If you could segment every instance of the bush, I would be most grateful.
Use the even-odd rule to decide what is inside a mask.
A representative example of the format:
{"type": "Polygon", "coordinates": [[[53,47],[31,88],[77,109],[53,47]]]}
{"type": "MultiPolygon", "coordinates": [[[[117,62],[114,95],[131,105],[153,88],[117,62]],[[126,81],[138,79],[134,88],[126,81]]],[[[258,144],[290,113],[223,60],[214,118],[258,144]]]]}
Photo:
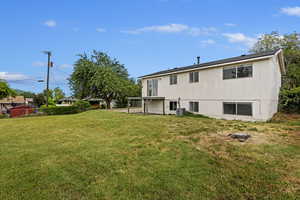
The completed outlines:
{"type": "Polygon", "coordinates": [[[292,113],[300,113],[300,87],[297,87],[289,90],[285,89],[282,89],[280,93],[280,97],[279,108],[281,112],[292,113]]]}
{"type": "Polygon", "coordinates": [[[88,110],[91,106],[89,102],[87,101],[80,100],[76,102],[75,101],[74,106],[79,108],[80,111],[84,111],[88,110]]]}
{"type": "Polygon", "coordinates": [[[60,107],[50,107],[46,108],[46,107],[41,108],[41,111],[48,115],[57,115],[72,114],[79,113],[81,111],[78,107],[74,106],[62,106],[60,107]]]}
{"type": "MultiPolygon", "coordinates": [[[[56,105],[48,105],[48,108],[52,108],[57,106],[56,105]]],[[[45,105],[43,105],[39,108],[47,108],[47,106],[45,105]]]]}
{"type": "Polygon", "coordinates": [[[4,119],[9,117],[5,114],[1,114],[0,112],[0,119],[4,119]]]}

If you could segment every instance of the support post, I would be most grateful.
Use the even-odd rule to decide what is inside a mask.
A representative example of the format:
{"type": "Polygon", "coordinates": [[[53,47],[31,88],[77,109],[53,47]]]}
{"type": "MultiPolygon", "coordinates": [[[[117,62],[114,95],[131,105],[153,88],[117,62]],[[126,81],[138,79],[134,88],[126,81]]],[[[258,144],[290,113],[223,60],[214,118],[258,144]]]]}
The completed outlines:
{"type": "Polygon", "coordinates": [[[146,113],[146,100],[144,100],[144,116],[146,113]]]}
{"type": "Polygon", "coordinates": [[[130,113],[130,100],[128,99],[127,105],[128,109],[128,113],[130,113]]]}

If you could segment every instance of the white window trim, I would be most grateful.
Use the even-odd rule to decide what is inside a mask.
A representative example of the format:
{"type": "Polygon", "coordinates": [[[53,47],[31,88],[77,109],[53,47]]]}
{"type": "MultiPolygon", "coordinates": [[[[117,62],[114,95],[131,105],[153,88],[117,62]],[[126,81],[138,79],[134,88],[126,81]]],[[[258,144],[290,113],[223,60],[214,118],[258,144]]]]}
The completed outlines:
{"type": "Polygon", "coordinates": [[[223,80],[227,80],[238,79],[249,78],[253,78],[253,74],[254,70],[253,63],[246,63],[248,64],[244,64],[233,66],[229,66],[223,67],[222,72],[223,80]],[[249,67],[251,66],[252,68],[252,72],[251,76],[247,77],[238,77],[238,68],[241,67],[249,67]],[[236,70],[235,74],[235,78],[232,78],[224,79],[224,70],[229,69],[233,69],[234,68],[236,69],[235,72],[236,70]]]}
{"type": "Polygon", "coordinates": [[[200,75],[199,71],[191,71],[193,72],[189,72],[188,75],[189,79],[189,83],[199,83],[200,81],[200,75]],[[195,77],[194,74],[197,73],[198,75],[198,81],[196,82],[194,81],[195,77]],[[193,74],[193,81],[191,81],[190,76],[190,74],[193,74]]]}
{"type": "Polygon", "coordinates": [[[223,110],[223,115],[234,116],[249,117],[253,117],[253,102],[222,102],[223,110]],[[240,104],[251,104],[251,115],[239,115],[237,114],[238,112],[237,105],[240,104]],[[224,103],[231,104],[235,104],[235,108],[236,114],[226,114],[224,112],[224,103]]]}

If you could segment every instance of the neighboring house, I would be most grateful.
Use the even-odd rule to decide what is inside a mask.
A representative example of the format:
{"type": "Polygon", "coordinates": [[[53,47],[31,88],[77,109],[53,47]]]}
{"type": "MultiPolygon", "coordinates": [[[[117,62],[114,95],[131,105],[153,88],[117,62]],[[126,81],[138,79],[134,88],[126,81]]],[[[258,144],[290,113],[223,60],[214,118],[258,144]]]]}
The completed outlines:
{"type": "Polygon", "coordinates": [[[26,105],[32,105],[33,101],[31,98],[24,98],[24,96],[17,96],[13,97],[10,97],[4,98],[0,100],[0,112],[5,112],[10,109],[17,106],[26,105]]]}
{"type": "Polygon", "coordinates": [[[267,52],[236,57],[205,63],[162,71],[140,77],[142,82],[142,89],[143,109],[145,113],[166,114],[175,114],[177,108],[181,107],[196,114],[201,114],[217,118],[246,120],[249,121],[265,121],[271,118],[277,112],[278,104],[278,98],[281,85],[281,75],[285,73],[284,59],[282,50],[267,52]]]}
{"type": "MultiPolygon", "coordinates": [[[[82,100],[84,100],[90,102],[91,105],[94,106],[101,106],[99,107],[103,106],[106,106],[106,103],[104,99],[98,98],[88,97],[82,100]]],[[[112,100],[110,104],[111,108],[117,107],[116,106],[116,100],[112,100]]]]}
{"type": "Polygon", "coordinates": [[[70,106],[72,105],[77,101],[79,100],[73,97],[66,97],[64,98],[63,98],[59,100],[57,105],[60,106],[70,106]]]}

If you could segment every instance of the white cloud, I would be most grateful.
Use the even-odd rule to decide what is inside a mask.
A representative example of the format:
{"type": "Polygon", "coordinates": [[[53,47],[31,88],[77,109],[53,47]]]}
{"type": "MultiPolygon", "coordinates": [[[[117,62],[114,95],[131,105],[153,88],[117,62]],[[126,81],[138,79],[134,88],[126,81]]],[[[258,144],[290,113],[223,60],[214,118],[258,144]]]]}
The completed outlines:
{"type": "Polygon", "coordinates": [[[12,82],[23,81],[31,79],[27,76],[23,74],[16,73],[0,72],[0,79],[1,79],[12,82]]]}
{"type": "Polygon", "coordinates": [[[38,61],[36,61],[32,63],[32,66],[38,67],[42,67],[48,65],[44,62],[38,61]]]}
{"type": "Polygon", "coordinates": [[[228,41],[232,43],[240,43],[245,45],[249,47],[253,46],[256,43],[257,39],[258,38],[250,37],[247,36],[242,33],[224,33],[223,36],[227,37],[228,41]]]}
{"type": "Polygon", "coordinates": [[[300,7],[288,7],[284,8],[281,8],[281,12],[287,15],[292,16],[296,16],[300,17],[300,7]]]}
{"type": "Polygon", "coordinates": [[[224,25],[229,27],[233,27],[237,26],[237,24],[231,23],[225,23],[224,25]]]}
{"type": "Polygon", "coordinates": [[[169,24],[169,25],[151,26],[141,28],[133,30],[126,31],[122,31],[123,33],[134,34],[138,34],[146,32],[161,32],[172,33],[176,33],[184,31],[188,29],[189,27],[187,25],[179,24],[169,24]]]}
{"type": "Polygon", "coordinates": [[[96,31],[99,32],[106,32],[106,29],[102,28],[96,28],[96,31]]]}
{"type": "Polygon", "coordinates": [[[213,27],[205,27],[201,28],[191,27],[193,28],[189,28],[189,32],[188,33],[193,36],[206,35],[210,35],[218,31],[217,30],[217,29],[213,27]]]}
{"type": "Polygon", "coordinates": [[[182,32],[186,33],[190,35],[196,36],[203,35],[208,35],[212,33],[217,31],[216,28],[212,27],[205,27],[201,28],[195,27],[191,27],[187,25],[183,24],[170,24],[166,25],[161,25],[149,26],[133,30],[121,31],[122,33],[135,34],[139,34],[147,32],[151,32],[168,33],[182,33],[182,32]]]}
{"type": "Polygon", "coordinates": [[[56,21],[52,20],[48,20],[44,22],[44,25],[52,28],[56,26],[57,25],[56,21]]]}
{"type": "Polygon", "coordinates": [[[58,68],[64,69],[68,68],[72,68],[74,66],[70,64],[63,64],[58,66],[60,67],[58,68]]]}

